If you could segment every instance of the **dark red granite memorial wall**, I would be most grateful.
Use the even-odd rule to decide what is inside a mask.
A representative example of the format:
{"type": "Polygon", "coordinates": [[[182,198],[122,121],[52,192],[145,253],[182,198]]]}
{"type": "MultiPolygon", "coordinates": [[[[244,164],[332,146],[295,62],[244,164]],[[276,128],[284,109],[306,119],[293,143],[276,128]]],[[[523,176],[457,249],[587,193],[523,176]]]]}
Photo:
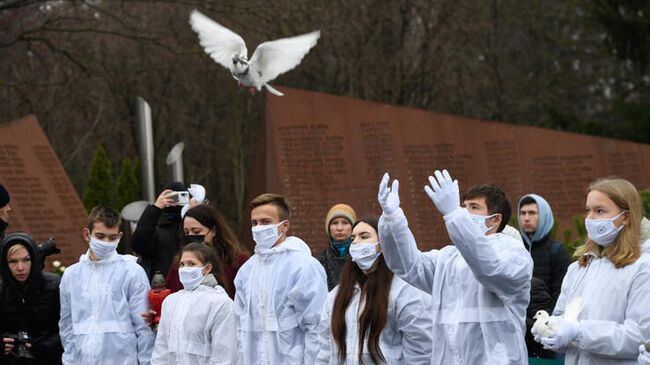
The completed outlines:
{"type": "Polygon", "coordinates": [[[35,116],[31,115],[8,123],[0,125],[0,182],[6,186],[10,194],[12,211],[7,232],[23,231],[31,233],[40,243],[51,236],[55,236],[57,246],[62,250],[61,254],[50,257],[50,261],[56,259],[67,265],[77,262],[80,254],[86,251],[87,245],[81,238],[81,228],[86,225],[87,214],[63,167],[38,123],[35,116]]]}
{"type": "Polygon", "coordinates": [[[342,201],[353,206],[359,215],[381,213],[376,196],[381,175],[386,171],[400,180],[400,198],[411,228],[422,249],[438,248],[448,244],[442,218],[422,189],[435,169],[446,168],[460,183],[461,190],[478,183],[496,183],[506,191],[515,210],[517,201],[524,193],[536,193],[545,197],[551,205],[562,230],[570,226],[572,217],[583,213],[587,186],[594,178],[615,175],[628,179],[641,189],[650,187],[650,146],[622,141],[441,114],[422,110],[393,106],[283,87],[284,97],[268,95],[266,105],[266,123],[264,157],[265,169],[258,168],[253,175],[255,190],[280,193],[288,197],[294,211],[292,219],[293,233],[305,239],[316,253],[326,248],[324,217],[329,207],[342,201]]]}

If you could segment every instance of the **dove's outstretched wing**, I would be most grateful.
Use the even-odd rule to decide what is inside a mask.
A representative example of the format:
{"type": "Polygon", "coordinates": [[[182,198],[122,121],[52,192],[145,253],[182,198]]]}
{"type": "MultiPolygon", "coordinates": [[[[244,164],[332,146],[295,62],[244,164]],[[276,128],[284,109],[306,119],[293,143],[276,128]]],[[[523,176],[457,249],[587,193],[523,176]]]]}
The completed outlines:
{"type": "Polygon", "coordinates": [[[305,34],[262,43],[257,47],[250,60],[250,64],[252,75],[260,85],[263,85],[280,75],[296,67],[311,48],[315,46],[320,35],[320,30],[305,34]]]}
{"type": "Polygon", "coordinates": [[[219,24],[196,10],[193,10],[190,16],[190,24],[192,28],[199,35],[200,44],[212,59],[230,71],[233,65],[232,60],[234,56],[247,57],[247,49],[244,40],[237,34],[225,27],[219,24]]]}

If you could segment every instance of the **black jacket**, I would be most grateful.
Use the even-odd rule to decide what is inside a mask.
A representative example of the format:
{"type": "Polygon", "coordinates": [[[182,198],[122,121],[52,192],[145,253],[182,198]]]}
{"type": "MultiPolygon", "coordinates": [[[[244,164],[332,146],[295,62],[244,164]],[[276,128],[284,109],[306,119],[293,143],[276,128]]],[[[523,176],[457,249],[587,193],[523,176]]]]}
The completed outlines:
{"type": "Polygon", "coordinates": [[[526,324],[526,332],[525,339],[529,357],[534,358],[542,358],[551,359],[556,357],[556,355],[553,351],[545,350],[541,344],[536,342],[530,332],[531,329],[536,320],[533,318],[538,310],[545,310],[547,313],[552,314],[554,303],[548,291],[546,286],[542,280],[535,277],[533,277],[531,281],[530,302],[527,309],[526,324]]]}
{"type": "Polygon", "coordinates": [[[328,291],[330,291],[338,284],[340,275],[342,271],[343,267],[347,260],[347,256],[339,257],[332,247],[331,248],[331,244],[327,249],[317,256],[315,257],[321,264],[323,266],[327,276],[328,291]]]}
{"type": "Polygon", "coordinates": [[[561,242],[551,239],[549,234],[540,240],[532,242],[531,254],[534,264],[533,277],[540,279],[544,282],[553,301],[553,309],[558,298],[561,290],[562,281],[571,262],[568,252],[561,242]]]}
{"type": "Polygon", "coordinates": [[[143,212],[131,237],[131,247],[142,259],[142,264],[150,280],[156,271],[161,271],[165,278],[172,262],[179,249],[179,228],[181,223],[180,216],[180,207],[171,211],[160,209],[153,205],[149,205],[143,212]],[[177,219],[169,219],[168,213],[173,214],[177,214],[177,219]]]}
{"type": "MultiPolygon", "coordinates": [[[[6,236],[0,245],[1,258],[0,265],[0,275],[2,279],[0,286],[0,334],[15,334],[19,331],[25,331],[32,339],[32,352],[36,359],[36,363],[47,365],[61,364],[61,357],[63,350],[59,336],[58,322],[60,313],[59,290],[60,276],[55,274],[43,272],[40,257],[36,243],[27,234],[15,233],[6,236]],[[29,252],[32,265],[29,279],[24,283],[17,282],[9,270],[6,258],[9,248],[19,243],[25,245],[29,252]]],[[[31,362],[14,359],[0,355],[3,364],[31,364],[31,362]]]]}

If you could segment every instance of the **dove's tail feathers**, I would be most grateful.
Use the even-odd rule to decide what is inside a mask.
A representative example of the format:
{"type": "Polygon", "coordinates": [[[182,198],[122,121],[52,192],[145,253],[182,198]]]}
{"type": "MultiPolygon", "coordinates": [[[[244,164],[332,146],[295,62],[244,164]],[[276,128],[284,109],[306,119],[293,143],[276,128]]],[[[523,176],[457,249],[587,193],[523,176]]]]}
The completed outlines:
{"type": "Polygon", "coordinates": [[[266,87],[269,92],[277,96],[284,96],[284,94],[278,90],[272,87],[268,84],[263,85],[266,87]]]}
{"type": "Polygon", "coordinates": [[[564,318],[568,320],[577,321],[580,314],[584,307],[584,302],[582,297],[575,297],[566,305],[564,313],[564,318]]]}

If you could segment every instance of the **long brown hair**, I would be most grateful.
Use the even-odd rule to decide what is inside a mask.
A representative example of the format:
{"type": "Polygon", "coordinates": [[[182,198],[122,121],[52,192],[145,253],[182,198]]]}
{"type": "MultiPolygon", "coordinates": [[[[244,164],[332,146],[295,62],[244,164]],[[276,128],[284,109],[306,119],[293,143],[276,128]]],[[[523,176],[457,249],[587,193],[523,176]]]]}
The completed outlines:
{"type": "Polygon", "coordinates": [[[233,231],[220,212],[214,206],[207,204],[200,204],[188,210],[183,218],[188,217],[194,218],[202,225],[214,231],[214,237],[211,243],[216,251],[221,264],[223,267],[232,266],[238,255],[246,252],[242,247],[233,231]]]}
{"type": "MultiPolygon", "coordinates": [[[[347,324],[345,320],[346,311],[353,297],[356,283],[361,289],[360,302],[365,303],[363,311],[359,318],[358,328],[359,334],[359,362],[364,365],[363,354],[363,345],[367,336],[367,346],[372,360],[376,363],[384,362],[385,358],[379,346],[380,335],[388,321],[388,313],[389,297],[393,274],[388,268],[381,254],[376,263],[376,269],[367,275],[348,257],[341,274],[337,293],[333,305],[331,323],[331,329],[333,337],[338,349],[338,357],[341,362],[345,362],[347,350],[346,342],[347,324]]],[[[361,222],[368,224],[377,232],[378,218],[373,216],[362,218],[355,222],[354,227],[361,222]]]]}
{"type": "Polygon", "coordinates": [[[616,268],[621,268],[633,263],[641,256],[640,227],[640,222],[642,218],[642,208],[640,196],[637,190],[632,183],[624,179],[612,178],[599,179],[591,183],[587,191],[588,193],[594,190],[601,192],[611,199],[619,209],[627,211],[628,217],[628,222],[622,229],[613,243],[605,249],[590,239],[576,250],[574,256],[578,259],[578,263],[583,267],[587,265],[591,259],[590,253],[594,253],[601,257],[606,257],[613,263],[616,268]]]}

